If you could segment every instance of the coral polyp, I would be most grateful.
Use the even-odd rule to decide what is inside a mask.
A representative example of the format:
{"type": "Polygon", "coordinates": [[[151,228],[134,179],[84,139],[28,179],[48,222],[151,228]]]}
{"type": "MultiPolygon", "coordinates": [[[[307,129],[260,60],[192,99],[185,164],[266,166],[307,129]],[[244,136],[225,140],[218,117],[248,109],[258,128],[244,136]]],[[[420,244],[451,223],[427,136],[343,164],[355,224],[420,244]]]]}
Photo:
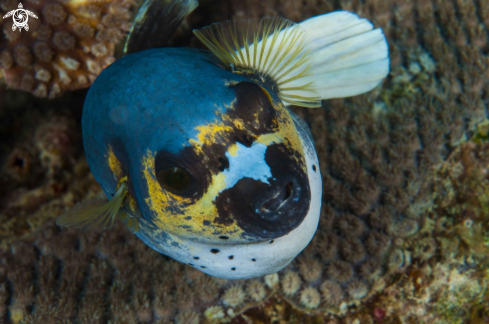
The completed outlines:
{"type": "MultiPolygon", "coordinates": [[[[22,32],[12,30],[12,20],[7,18],[0,21],[3,39],[0,43],[0,68],[7,84],[11,88],[30,92],[36,96],[52,98],[59,96],[65,91],[88,87],[103,69],[114,61],[114,46],[124,38],[131,25],[131,14],[129,10],[133,4],[132,0],[80,1],[41,0],[25,2],[25,8],[35,13],[39,18],[28,20],[30,30],[22,32]]],[[[17,7],[17,1],[9,0],[2,0],[0,7],[0,16],[17,7]]]]}

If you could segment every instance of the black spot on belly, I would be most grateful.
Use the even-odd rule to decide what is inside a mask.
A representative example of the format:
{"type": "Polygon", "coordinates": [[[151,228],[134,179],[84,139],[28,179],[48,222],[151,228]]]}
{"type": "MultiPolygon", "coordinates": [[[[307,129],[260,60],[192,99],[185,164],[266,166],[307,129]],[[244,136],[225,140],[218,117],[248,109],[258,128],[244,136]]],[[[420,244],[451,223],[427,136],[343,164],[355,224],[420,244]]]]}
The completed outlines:
{"type": "Polygon", "coordinates": [[[203,225],[208,226],[212,223],[209,222],[211,221],[205,220],[203,221],[203,225]]]}
{"type": "Polygon", "coordinates": [[[274,240],[272,240],[271,239],[270,244],[274,243],[274,240]]]}
{"type": "Polygon", "coordinates": [[[237,269],[234,267],[230,269],[233,271],[235,271],[237,269]]]}
{"type": "Polygon", "coordinates": [[[191,263],[187,263],[191,266],[195,266],[191,263]]]}
{"type": "Polygon", "coordinates": [[[315,173],[316,171],[316,165],[313,165],[312,168],[315,173]]]}
{"type": "Polygon", "coordinates": [[[233,260],[234,258],[234,256],[232,255],[228,257],[230,259],[228,260],[233,260]]]}
{"type": "Polygon", "coordinates": [[[202,268],[207,268],[204,266],[199,266],[202,268]]]}
{"type": "Polygon", "coordinates": [[[210,252],[214,254],[216,254],[220,252],[220,250],[218,249],[211,249],[210,252]]]}
{"type": "Polygon", "coordinates": [[[254,262],[256,262],[256,259],[254,258],[250,259],[254,262]]]}
{"type": "Polygon", "coordinates": [[[219,238],[225,240],[229,239],[229,237],[227,236],[219,236],[219,238]]]}
{"type": "Polygon", "coordinates": [[[199,260],[199,257],[196,256],[192,257],[196,260],[199,260]]]}

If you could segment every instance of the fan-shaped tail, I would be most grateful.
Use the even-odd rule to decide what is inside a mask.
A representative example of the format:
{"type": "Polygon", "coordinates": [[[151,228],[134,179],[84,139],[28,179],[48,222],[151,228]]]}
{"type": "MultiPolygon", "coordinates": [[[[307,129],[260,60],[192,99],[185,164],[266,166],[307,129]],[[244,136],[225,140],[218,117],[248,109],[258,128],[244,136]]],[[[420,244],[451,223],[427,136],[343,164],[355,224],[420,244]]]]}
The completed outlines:
{"type": "Polygon", "coordinates": [[[299,24],[307,33],[312,44],[314,61],[311,69],[314,74],[307,77],[315,83],[316,90],[323,99],[347,97],[357,95],[371,90],[380,83],[389,71],[388,45],[385,37],[381,29],[373,29],[373,25],[367,20],[347,11],[339,11],[311,18],[299,24]]]}

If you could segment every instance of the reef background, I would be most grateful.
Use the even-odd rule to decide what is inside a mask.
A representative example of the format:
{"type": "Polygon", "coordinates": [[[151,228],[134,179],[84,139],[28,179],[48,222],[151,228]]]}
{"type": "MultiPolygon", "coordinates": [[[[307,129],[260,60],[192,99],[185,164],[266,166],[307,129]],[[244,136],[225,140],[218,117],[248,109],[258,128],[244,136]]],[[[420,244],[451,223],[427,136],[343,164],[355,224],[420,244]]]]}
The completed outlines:
{"type": "Polygon", "coordinates": [[[231,321],[237,323],[328,323],[332,324],[465,323],[477,324],[489,322],[489,204],[488,169],[489,155],[487,109],[489,97],[489,3],[485,1],[444,0],[284,1],[216,1],[206,0],[188,17],[173,37],[170,46],[202,47],[190,31],[221,20],[279,15],[295,21],[339,9],[353,11],[383,29],[390,46],[391,72],[386,81],[372,92],[354,98],[325,101],[320,109],[293,109],[310,124],[315,139],[323,180],[323,207],[319,229],[312,242],[291,265],[277,274],[254,280],[236,281],[216,280],[188,266],[178,263],[151,250],[119,224],[110,231],[90,232],[58,228],[52,223],[55,217],[78,202],[102,194],[84,159],[80,128],[81,111],[86,90],[67,92],[55,100],[39,99],[27,93],[0,87],[0,322],[14,323],[207,323],[231,321]]]}

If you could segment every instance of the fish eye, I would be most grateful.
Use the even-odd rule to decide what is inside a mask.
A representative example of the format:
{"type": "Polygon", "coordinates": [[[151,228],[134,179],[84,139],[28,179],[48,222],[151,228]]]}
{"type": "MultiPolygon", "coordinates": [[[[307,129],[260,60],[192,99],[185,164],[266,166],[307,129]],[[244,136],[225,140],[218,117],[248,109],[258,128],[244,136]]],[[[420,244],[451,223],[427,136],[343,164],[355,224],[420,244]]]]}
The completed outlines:
{"type": "Polygon", "coordinates": [[[191,179],[189,173],[184,169],[180,167],[172,167],[158,172],[156,176],[157,180],[164,189],[177,194],[182,193],[189,189],[191,185],[191,179]]]}

